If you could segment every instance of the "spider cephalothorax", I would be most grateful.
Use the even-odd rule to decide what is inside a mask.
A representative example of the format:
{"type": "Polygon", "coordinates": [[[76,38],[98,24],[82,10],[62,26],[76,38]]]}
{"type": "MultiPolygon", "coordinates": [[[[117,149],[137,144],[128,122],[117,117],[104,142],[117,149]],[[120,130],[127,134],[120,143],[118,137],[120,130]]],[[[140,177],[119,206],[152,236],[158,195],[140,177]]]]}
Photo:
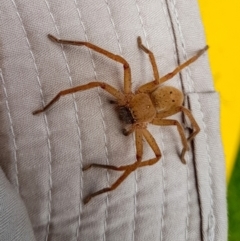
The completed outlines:
{"type": "Polygon", "coordinates": [[[120,119],[123,123],[129,126],[123,129],[123,134],[126,135],[135,132],[136,152],[136,161],[132,164],[124,166],[113,166],[94,163],[84,167],[83,170],[84,171],[92,167],[96,167],[114,170],[124,172],[110,187],[104,188],[96,192],[91,194],[84,199],[85,205],[92,198],[103,193],[114,190],[137,168],[155,164],[161,157],[161,152],[154,138],[147,129],[147,123],[162,126],[168,126],[172,125],[176,126],[182,141],[183,147],[180,158],[182,163],[186,163],[184,156],[188,148],[188,141],[190,141],[196,136],[200,129],[197,123],[189,110],[182,106],[183,100],[183,93],[179,90],[170,86],[160,85],[170,79],[184,68],[199,58],[208,48],[207,46],[197,52],[197,54],[179,66],[172,72],[160,78],[153,53],[142,44],[140,36],[137,39],[139,48],[148,54],[153,70],[154,76],[154,80],[141,86],[133,94],[131,87],[131,74],[130,67],[127,61],[123,58],[88,42],[74,41],[59,39],[51,35],[47,35],[52,41],[62,44],[85,46],[123,65],[124,73],[124,92],[120,91],[105,82],[94,82],[61,91],[42,109],[37,110],[33,112],[34,115],[42,112],[46,110],[62,96],[80,91],[84,91],[98,86],[110,94],[116,99],[110,102],[116,105],[116,109],[120,119]],[[165,118],[180,112],[184,113],[189,119],[192,125],[193,131],[187,139],[184,130],[181,124],[177,120],[165,118]],[[155,158],[142,161],[143,151],[143,137],[155,153],[155,158]]]}

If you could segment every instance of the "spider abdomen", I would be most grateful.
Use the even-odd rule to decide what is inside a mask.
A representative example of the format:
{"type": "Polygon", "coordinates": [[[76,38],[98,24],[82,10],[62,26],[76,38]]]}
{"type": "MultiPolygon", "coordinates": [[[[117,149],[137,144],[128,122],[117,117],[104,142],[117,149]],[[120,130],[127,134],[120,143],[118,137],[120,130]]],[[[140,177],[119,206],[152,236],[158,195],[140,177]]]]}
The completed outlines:
{"type": "Polygon", "coordinates": [[[154,105],[157,110],[157,111],[166,110],[167,110],[175,106],[181,106],[183,102],[183,95],[181,91],[171,86],[162,86],[158,88],[152,93],[151,94],[151,98],[154,105]]]}

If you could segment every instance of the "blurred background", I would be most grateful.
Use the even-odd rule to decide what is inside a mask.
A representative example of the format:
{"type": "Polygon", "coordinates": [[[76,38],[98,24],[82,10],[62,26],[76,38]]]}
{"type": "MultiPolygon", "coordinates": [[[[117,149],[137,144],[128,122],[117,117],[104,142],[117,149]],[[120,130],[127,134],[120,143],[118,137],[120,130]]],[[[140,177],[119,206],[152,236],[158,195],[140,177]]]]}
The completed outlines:
{"type": "Polygon", "coordinates": [[[234,0],[230,1],[222,0],[214,1],[216,0],[199,0],[199,4],[206,35],[207,42],[210,47],[209,54],[210,64],[215,85],[215,89],[220,93],[221,107],[221,131],[226,163],[226,179],[228,187],[228,204],[229,226],[229,241],[240,241],[240,144],[240,61],[240,0],[234,0]]]}

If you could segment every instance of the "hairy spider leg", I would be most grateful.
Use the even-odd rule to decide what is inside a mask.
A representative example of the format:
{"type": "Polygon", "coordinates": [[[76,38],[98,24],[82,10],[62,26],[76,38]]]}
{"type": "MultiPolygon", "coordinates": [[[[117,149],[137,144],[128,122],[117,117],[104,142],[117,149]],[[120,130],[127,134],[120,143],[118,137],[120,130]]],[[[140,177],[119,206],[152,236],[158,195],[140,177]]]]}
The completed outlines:
{"type": "Polygon", "coordinates": [[[164,118],[175,114],[179,112],[183,112],[189,119],[192,125],[193,129],[193,131],[187,139],[189,142],[193,140],[194,137],[199,133],[200,129],[200,128],[193,116],[191,112],[191,111],[186,108],[182,106],[177,106],[170,109],[171,110],[164,111],[157,113],[156,117],[154,117],[158,119],[162,119],[164,118]]]}
{"type": "Polygon", "coordinates": [[[86,170],[92,167],[96,167],[114,170],[120,171],[124,171],[124,172],[110,187],[106,188],[104,188],[96,192],[89,195],[83,200],[84,204],[88,203],[92,198],[101,194],[104,193],[111,191],[115,189],[137,168],[142,158],[143,149],[142,140],[142,134],[141,130],[137,130],[135,133],[135,140],[137,152],[137,162],[133,163],[135,164],[119,167],[108,165],[95,164],[94,162],[93,164],[86,166],[88,167],[83,168],[83,170],[86,170]]]}
{"type": "Polygon", "coordinates": [[[114,170],[119,171],[124,171],[124,172],[111,187],[105,188],[102,189],[98,191],[87,196],[84,200],[84,204],[88,203],[92,198],[103,193],[107,192],[112,191],[118,187],[129,175],[139,167],[147,166],[148,165],[152,165],[159,161],[161,154],[160,150],[155,140],[148,130],[146,129],[137,129],[135,133],[136,152],[137,152],[136,156],[137,160],[136,162],[130,165],[123,166],[119,167],[109,165],[93,164],[92,164],[86,167],[88,168],[83,168],[83,170],[87,170],[91,167],[96,167],[114,170]],[[142,162],[143,148],[143,137],[144,137],[154,152],[156,157],[142,162]]]}
{"type": "Polygon", "coordinates": [[[96,192],[89,195],[83,199],[83,203],[86,204],[94,197],[107,192],[112,191],[118,187],[131,173],[133,171],[129,169],[129,170],[127,169],[119,178],[115,183],[110,186],[112,187],[104,188],[96,192]]]}
{"type": "Polygon", "coordinates": [[[187,150],[188,151],[189,149],[187,141],[191,141],[197,134],[200,130],[200,129],[197,123],[193,117],[191,112],[189,110],[182,106],[177,106],[179,107],[174,107],[171,109],[170,110],[157,113],[156,117],[153,119],[151,123],[155,125],[164,126],[169,126],[173,125],[176,126],[182,141],[183,147],[181,154],[181,160],[183,164],[186,164],[186,161],[184,157],[187,150]],[[178,113],[178,112],[182,112],[186,114],[191,122],[192,125],[194,130],[188,138],[186,138],[183,127],[181,125],[178,121],[170,119],[162,119],[164,118],[172,115],[178,113]]]}
{"type": "Polygon", "coordinates": [[[63,96],[77,92],[82,91],[83,91],[96,87],[100,87],[112,95],[117,99],[120,101],[124,100],[124,94],[114,88],[106,83],[102,82],[90,82],[90,83],[83,85],[75,87],[61,91],[43,108],[41,109],[39,109],[33,112],[33,115],[43,112],[49,108],[51,106],[57,101],[58,101],[61,96],[63,96]]]}
{"type": "Polygon", "coordinates": [[[159,81],[159,74],[155,58],[153,53],[146,47],[142,44],[142,41],[140,35],[137,39],[138,45],[139,48],[143,50],[143,51],[149,55],[149,58],[152,66],[154,77],[154,81],[160,82],[159,81]]]}
{"type": "Polygon", "coordinates": [[[126,93],[127,94],[132,92],[131,88],[132,84],[131,79],[131,71],[129,63],[122,57],[118,55],[116,55],[102,48],[88,42],[80,41],[75,41],[69,40],[59,39],[54,36],[50,34],[48,34],[49,39],[55,42],[62,44],[75,45],[79,46],[83,46],[83,45],[99,53],[104,55],[113,60],[122,64],[123,64],[124,74],[124,93],[126,93]]]}
{"type": "Polygon", "coordinates": [[[141,160],[143,152],[142,133],[142,129],[137,129],[135,132],[135,136],[136,154],[137,152],[136,158],[137,160],[138,161],[133,164],[122,166],[117,167],[117,166],[92,163],[82,168],[84,169],[81,170],[85,171],[91,168],[91,167],[95,167],[109,169],[117,171],[123,171],[130,168],[131,167],[141,160]]]}
{"type": "Polygon", "coordinates": [[[146,166],[153,165],[159,161],[162,155],[158,145],[156,142],[156,141],[149,131],[147,129],[143,129],[142,132],[145,139],[153,151],[155,155],[155,157],[145,161],[140,162],[140,163],[138,167],[142,167],[146,166]]]}
{"type": "Polygon", "coordinates": [[[154,118],[152,122],[151,123],[155,125],[164,126],[172,126],[172,125],[176,126],[182,141],[183,147],[181,154],[181,160],[183,164],[186,164],[186,162],[184,158],[184,156],[186,152],[189,148],[188,146],[187,139],[185,136],[183,128],[179,122],[175,120],[169,119],[162,119],[154,118]]]}
{"type": "Polygon", "coordinates": [[[137,93],[145,93],[154,91],[158,86],[160,84],[161,84],[166,81],[172,78],[173,77],[183,69],[189,65],[197,60],[197,59],[210,47],[206,46],[204,48],[198,51],[196,55],[192,57],[188,60],[182,64],[177,67],[171,72],[162,77],[157,81],[155,80],[151,82],[145,84],[138,88],[137,93]]]}

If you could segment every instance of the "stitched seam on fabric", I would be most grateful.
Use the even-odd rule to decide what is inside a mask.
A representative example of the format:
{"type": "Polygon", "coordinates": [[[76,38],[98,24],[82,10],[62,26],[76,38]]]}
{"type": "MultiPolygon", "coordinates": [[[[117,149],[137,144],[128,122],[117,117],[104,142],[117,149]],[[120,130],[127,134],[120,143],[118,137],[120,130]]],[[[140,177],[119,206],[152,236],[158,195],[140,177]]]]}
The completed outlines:
{"type": "MultiPolygon", "coordinates": [[[[164,0],[161,0],[163,12],[164,12],[165,17],[167,24],[168,29],[171,37],[172,43],[172,47],[174,54],[174,60],[177,65],[180,65],[180,62],[178,52],[176,48],[177,44],[176,43],[176,37],[173,25],[169,11],[168,5],[166,6],[167,2],[166,4],[164,4],[164,0]]],[[[181,80],[177,81],[179,89],[183,89],[181,85],[182,80],[182,76],[180,71],[179,75],[180,79],[181,80]]]]}
{"type": "MultiPolygon", "coordinates": [[[[82,165],[82,161],[80,167],[81,168],[80,177],[81,186],[80,193],[79,211],[78,224],[76,232],[76,240],[78,240],[80,232],[81,220],[82,206],[81,204],[83,196],[82,192],[83,188],[82,165]]],[[[77,1],[75,0],[74,1],[74,2],[80,21],[82,22],[81,12],[80,12],[77,1]]],[[[80,137],[81,145],[81,160],[83,160],[82,153],[82,142],[80,137]]],[[[85,28],[83,24],[84,34],[85,32],[85,28]]]]}
{"type": "MultiPolygon", "coordinates": [[[[186,51],[186,49],[183,34],[181,26],[179,19],[178,13],[175,4],[175,0],[170,0],[170,3],[172,7],[175,19],[179,32],[181,42],[181,46],[183,54],[184,59],[187,60],[188,58],[186,51]]],[[[186,84],[188,87],[188,92],[190,92],[191,93],[194,89],[194,84],[189,67],[184,68],[186,69],[187,77],[186,84]]],[[[184,84],[183,85],[184,87],[184,84]]]]}
{"type": "Polygon", "coordinates": [[[116,28],[112,15],[109,5],[107,0],[105,0],[105,2],[107,6],[107,8],[111,22],[116,36],[117,38],[117,40],[120,52],[122,55],[122,48],[120,43],[120,39],[117,31],[116,28]]]}
{"type": "MultiPolygon", "coordinates": [[[[111,22],[113,26],[114,31],[117,38],[117,40],[120,51],[122,51],[121,44],[120,46],[119,38],[118,34],[116,30],[115,24],[112,17],[110,8],[109,7],[108,2],[109,1],[105,0],[106,5],[109,15],[111,22]]],[[[108,195],[107,193],[107,198],[105,214],[104,223],[104,228],[103,241],[106,241],[106,234],[107,226],[108,210],[109,201],[108,199],[108,195]]],[[[109,183],[109,179],[108,170],[107,172],[108,177],[108,181],[109,183]]]]}
{"type": "Polygon", "coordinates": [[[133,241],[135,240],[136,224],[137,208],[137,201],[138,185],[138,178],[137,171],[136,169],[134,173],[135,181],[135,187],[134,202],[134,210],[133,225],[132,239],[133,241]]]}
{"type": "MultiPolygon", "coordinates": [[[[136,225],[137,206],[137,195],[138,191],[137,178],[137,168],[134,172],[135,181],[135,185],[134,188],[135,186],[134,202],[134,212],[132,224],[133,225],[132,232],[132,241],[136,240],[135,239],[136,225]]],[[[136,136],[132,135],[132,139],[133,139],[135,146],[136,144],[135,137],[136,136]]]]}
{"type": "Polygon", "coordinates": [[[204,135],[206,142],[206,149],[208,160],[209,169],[208,170],[209,185],[210,191],[209,189],[210,195],[210,204],[211,208],[210,213],[208,216],[208,223],[209,227],[208,232],[208,239],[209,241],[213,241],[214,239],[214,232],[215,218],[213,212],[213,199],[212,182],[212,175],[211,160],[210,153],[209,155],[210,149],[208,143],[208,139],[206,129],[206,125],[204,119],[205,119],[201,106],[199,96],[197,93],[197,102],[199,106],[198,105],[201,114],[203,127],[204,131],[204,135]]]}
{"type": "MultiPolygon", "coordinates": [[[[187,161],[186,165],[187,173],[187,212],[186,221],[185,236],[185,240],[188,241],[189,220],[190,212],[189,204],[190,200],[189,186],[189,165],[187,161]]],[[[185,45],[183,39],[183,34],[182,32],[180,23],[178,18],[178,14],[176,9],[175,6],[171,0],[170,3],[171,4],[172,4],[174,14],[175,18],[175,20],[177,23],[178,28],[179,30],[181,42],[181,47],[182,45],[183,52],[185,52],[184,58],[186,61],[187,57],[185,49],[185,45]]],[[[190,72],[189,68],[187,68],[187,78],[190,78],[191,80],[190,72]]],[[[189,90],[190,91],[191,91],[190,84],[187,80],[186,84],[187,83],[189,90]]],[[[175,33],[173,26],[172,26],[173,30],[173,34],[175,35],[175,41],[177,41],[175,33]]],[[[182,82],[183,90],[185,85],[184,84],[182,80],[182,82]]],[[[178,55],[179,65],[180,63],[179,57],[178,55]]],[[[188,159],[189,161],[189,155],[187,155],[188,159]]],[[[169,11],[169,16],[171,16],[170,13],[169,11]]],[[[173,23],[171,24],[173,25],[173,23]]],[[[169,10],[170,12],[170,9],[169,10]]]]}
{"type": "MultiPolygon", "coordinates": [[[[162,231],[164,226],[164,222],[165,208],[165,201],[166,195],[167,189],[166,191],[165,174],[164,163],[165,157],[164,159],[165,146],[163,141],[164,135],[160,128],[159,129],[160,134],[161,138],[162,154],[161,160],[162,170],[162,182],[163,186],[162,205],[162,212],[161,223],[160,236],[160,240],[162,241],[163,239],[162,231]]],[[[147,47],[147,48],[151,48],[150,47],[147,37],[147,33],[144,26],[144,22],[141,13],[140,8],[137,2],[137,0],[135,0],[135,2],[139,17],[140,21],[143,31],[144,34],[147,47]]]]}
{"type": "MultiPolygon", "coordinates": [[[[213,201],[212,182],[212,177],[211,158],[209,152],[208,138],[207,135],[206,130],[206,126],[204,120],[204,115],[201,106],[199,96],[197,93],[198,105],[199,103],[199,108],[202,118],[204,132],[204,136],[206,141],[206,148],[208,159],[209,168],[208,173],[209,183],[210,191],[209,189],[210,195],[210,204],[211,208],[209,216],[209,226],[208,237],[209,241],[215,240],[214,239],[214,232],[215,218],[213,212],[213,201]]],[[[181,44],[184,56],[184,59],[187,60],[187,56],[185,48],[185,44],[183,34],[179,20],[178,14],[175,4],[176,6],[176,4],[175,0],[171,0],[172,7],[174,11],[174,13],[179,31],[180,34],[181,44]]],[[[194,91],[194,83],[192,78],[190,69],[188,67],[187,69],[187,75],[188,75],[192,85],[191,86],[189,81],[188,83],[189,89],[190,92],[194,91]]]]}
{"type": "MultiPolygon", "coordinates": [[[[190,191],[189,172],[190,174],[189,168],[189,164],[190,158],[188,152],[187,155],[187,161],[186,165],[187,175],[187,212],[186,221],[185,236],[185,240],[187,241],[189,237],[188,236],[189,224],[190,208],[189,204],[191,200],[190,195],[190,191]]],[[[175,31],[174,26],[171,15],[169,7],[168,1],[166,1],[167,8],[169,19],[170,17],[170,22],[172,30],[173,31],[169,30],[172,32],[172,36],[174,42],[175,40],[175,46],[177,46],[177,39],[175,31]]],[[[177,64],[180,65],[180,59],[179,54],[176,48],[174,48],[176,51],[177,64]]],[[[180,73],[180,81],[182,86],[183,92],[185,92],[184,88],[183,79],[181,72],[180,73]]],[[[182,115],[183,120],[184,122],[184,115],[182,115]]],[[[164,4],[163,5],[164,7],[164,4]]]]}
{"type": "Polygon", "coordinates": [[[161,222],[160,237],[160,241],[163,241],[163,231],[165,226],[164,222],[165,212],[166,198],[167,190],[166,185],[165,166],[164,168],[165,159],[164,155],[165,147],[163,139],[164,138],[163,135],[162,131],[159,130],[161,136],[162,152],[162,163],[161,161],[162,169],[162,183],[163,187],[162,204],[162,213],[161,222]]]}
{"type": "MultiPolygon", "coordinates": [[[[135,0],[135,7],[136,5],[138,15],[142,29],[145,39],[147,47],[148,48],[150,47],[149,44],[146,30],[144,24],[145,26],[143,19],[139,5],[137,1],[138,0],[135,0]]],[[[137,205],[137,195],[138,191],[137,180],[137,171],[136,169],[135,181],[136,179],[135,183],[136,181],[135,193],[134,206],[135,204],[134,214],[133,227],[134,225],[133,234],[133,240],[135,240],[136,224],[137,205]]]]}
{"type": "MultiPolygon", "coordinates": [[[[81,199],[82,201],[83,196],[82,191],[83,187],[82,170],[82,159],[83,161],[82,152],[82,145],[81,134],[79,117],[79,111],[77,106],[75,94],[72,94],[72,97],[74,105],[75,117],[77,129],[79,146],[79,153],[80,161],[79,159],[80,167],[80,174],[79,172],[80,178],[80,196],[79,211],[78,222],[78,226],[80,226],[81,219],[80,218],[82,210],[81,199]]],[[[62,52],[66,66],[69,82],[69,83],[72,88],[73,84],[70,67],[68,63],[67,57],[65,52],[64,49],[63,44],[61,44],[60,43],[62,52]]],[[[57,33],[58,37],[60,37],[60,33],[58,28],[54,17],[52,12],[48,1],[46,0],[45,1],[46,5],[50,15],[54,24],[55,29],[57,33]]],[[[79,228],[77,228],[76,233],[76,237],[78,234],[78,232],[79,228]]]]}
{"type": "Polygon", "coordinates": [[[13,120],[12,118],[10,109],[9,104],[7,91],[5,81],[2,72],[1,68],[0,71],[0,77],[2,81],[2,84],[5,96],[5,101],[8,115],[10,126],[13,142],[13,146],[14,160],[15,174],[15,178],[17,190],[18,194],[20,189],[19,185],[19,181],[18,174],[19,174],[18,169],[18,163],[17,152],[18,148],[16,142],[16,138],[14,129],[13,124],[13,120]]]}
{"type": "MultiPolygon", "coordinates": [[[[46,236],[45,240],[47,241],[48,237],[49,229],[50,224],[52,207],[51,208],[52,196],[52,155],[51,151],[50,134],[49,126],[46,114],[44,113],[43,112],[45,124],[47,135],[47,141],[49,160],[48,164],[49,170],[49,179],[48,202],[48,220],[46,230],[46,236]]],[[[24,26],[23,21],[18,10],[18,8],[15,2],[15,0],[12,0],[12,2],[16,10],[16,13],[19,19],[24,35],[31,57],[33,61],[34,67],[37,77],[37,81],[39,88],[40,94],[42,101],[42,106],[45,106],[44,98],[42,88],[41,82],[40,80],[38,66],[37,68],[35,57],[32,51],[31,46],[31,45],[28,38],[27,33],[24,26]]]]}
{"type": "Polygon", "coordinates": [[[147,48],[151,47],[149,45],[149,43],[147,39],[147,34],[146,30],[144,26],[144,22],[141,14],[140,8],[137,2],[137,0],[135,0],[135,4],[138,12],[138,14],[140,21],[142,29],[144,34],[147,47],[147,48]]]}
{"type": "MultiPolygon", "coordinates": [[[[99,88],[97,88],[98,98],[100,108],[100,112],[102,117],[101,119],[103,127],[104,133],[104,141],[105,145],[104,149],[105,149],[106,160],[106,164],[109,165],[109,154],[107,144],[108,144],[107,140],[106,131],[105,118],[102,107],[102,102],[100,96],[99,88]]],[[[87,32],[80,9],[79,8],[77,2],[75,2],[79,18],[80,22],[81,25],[84,32],[85,38],[86,41],[89,42],[89,40],[87,32]]],[[[94,77],[97,82],[97,75],[95,61],[94,61],[92,52],[88,47],[88,51],[90,56],[94,74],[95,77],[94,77]]],[[[106,196],[106,209],[105,216],[108,216],[107,210],[108,210],[109,201],[108,194],[106,196]]],[[[104,241],[106,240],[105,236],[106,226],[105,228],[106,223],[104,221],[104,226],[103,239],[104,241]]],[[[107,182],[110,183],[108,171],[106,169],[107,182]]],[[[106,221],[106,218],[105,219],[106,221]]]]}
{"type": "MultiPolygon", "coordinates": [[[[111,8],[110,10],[109,4],[107,0],[105,0],[106,5],[108,13],[109,13],[110,20],[113,27],[114,33],[115,33],[118,45],[121,56],[123,56],[123,53],[122,48],[120,42],[120,38],[118,33],[116,27],[111,11],[111,8]]],[[[106,225],[105,226],[104,237],[104,241],[106,240],[106,236],[107,220],[107,214],[105,217],[105,221],[106,225]]],[[[135,207],[135,212],[136,210],[136,194],[134,199],[135,207]]],[[[136,175],[136,171],[135,173],[135,178],[136,182],[135,182],[137,186],[137,184],[136,175]]],[[[137,188],[136,186],[136,191],[137,189],[137,188]]],[[[107,207],[106,208],[107,210],[107,207]]],[[[135,230],[135,227],[134,228],[135,230]]]]}
{"type": "Polygon", "coordinates": [[[190,173],[189,168],[189,163],[190,161],[189,154],[187,154],[186,168],[187,172],[187,212],[186,223],[185,236],[185,240],[188,241],[189,236],[188,238],[189,223],[190,209],[190,195],[189,191],[190,189],[189,174],[190,173]]]}
{"type": "MultiPolygon", "coordinates": [[[[196,155],[193,141],[191,144],[193,155],[193,174],[195,178],[194,179],[195,182],[194,182],[197,193],[197,202],[199,209],[198,211],[200,219],[199,226],[200,240],[204,240],[203,235],[202,229],[203,225],[203,221],[202,217],[201,219],[202,215],[200,194],[199,185],[199,181],[197,177],[196,179],[197,175],[197,170],[196,159],[196,155]]],[[[191,108],[191,104],[190,102],[190,106],[191,108]]],[[[188,97],[189,99],[189,96],[188,97]]]]}
{"type": "MultiPolygon", "coordinates": [[[[178,67],[181,63],[180,62],[180,58],[177,46],[178,46],[177,41],[176,31],[175,30],[173,20],[170,11],[169,2],[166,0],[165,1],[165,5],[163,1],[164,0],[161,0],[163,9],[166,19],[167,25],[169,29],[170,35],[172,40],[174,53],[174,59],[176,62],[178,67]]],[[[179,88],[183,93],[187,92],[185,90],[185,86],[183,82],[183,78],[182,71],[178,72],[179,78],[177,82],[179,88]]],[[[185,120],[184,117],[183,113],[181,113],[182,122],[184,123],[185,120]]]]}
{"type": "MultiPolygon", "coordinates": [[[[187,153],[187,160],[188,160],[186,164],[187,176],[187,212],[186,221],[185,236],[185,240],[187,241],[188,239],[189,220],[190,211],[189,204],[190,199],[189,190],[189,168],[188,164],[189,160],[189,156],[187,153]]],[[[170,11],[170,10],[169,6],[168,1],[166,1],[168,14],[169,16],[172,29],[171,33],[172,32],[176,47],[177,49],[177,39],[176,35],[172,18],[170,11]]],[[[182,85],[183,92],[185,92],[184,87],[182,74],[180,71],[180,77],[182,85]]],[[[180,64],[180,59],[178,51],[176,51],[177,57],[177,62],[179,66],[180,64]]],[[[184,115],[182,115],[183,121],[184,119],[184,115]]]]}

